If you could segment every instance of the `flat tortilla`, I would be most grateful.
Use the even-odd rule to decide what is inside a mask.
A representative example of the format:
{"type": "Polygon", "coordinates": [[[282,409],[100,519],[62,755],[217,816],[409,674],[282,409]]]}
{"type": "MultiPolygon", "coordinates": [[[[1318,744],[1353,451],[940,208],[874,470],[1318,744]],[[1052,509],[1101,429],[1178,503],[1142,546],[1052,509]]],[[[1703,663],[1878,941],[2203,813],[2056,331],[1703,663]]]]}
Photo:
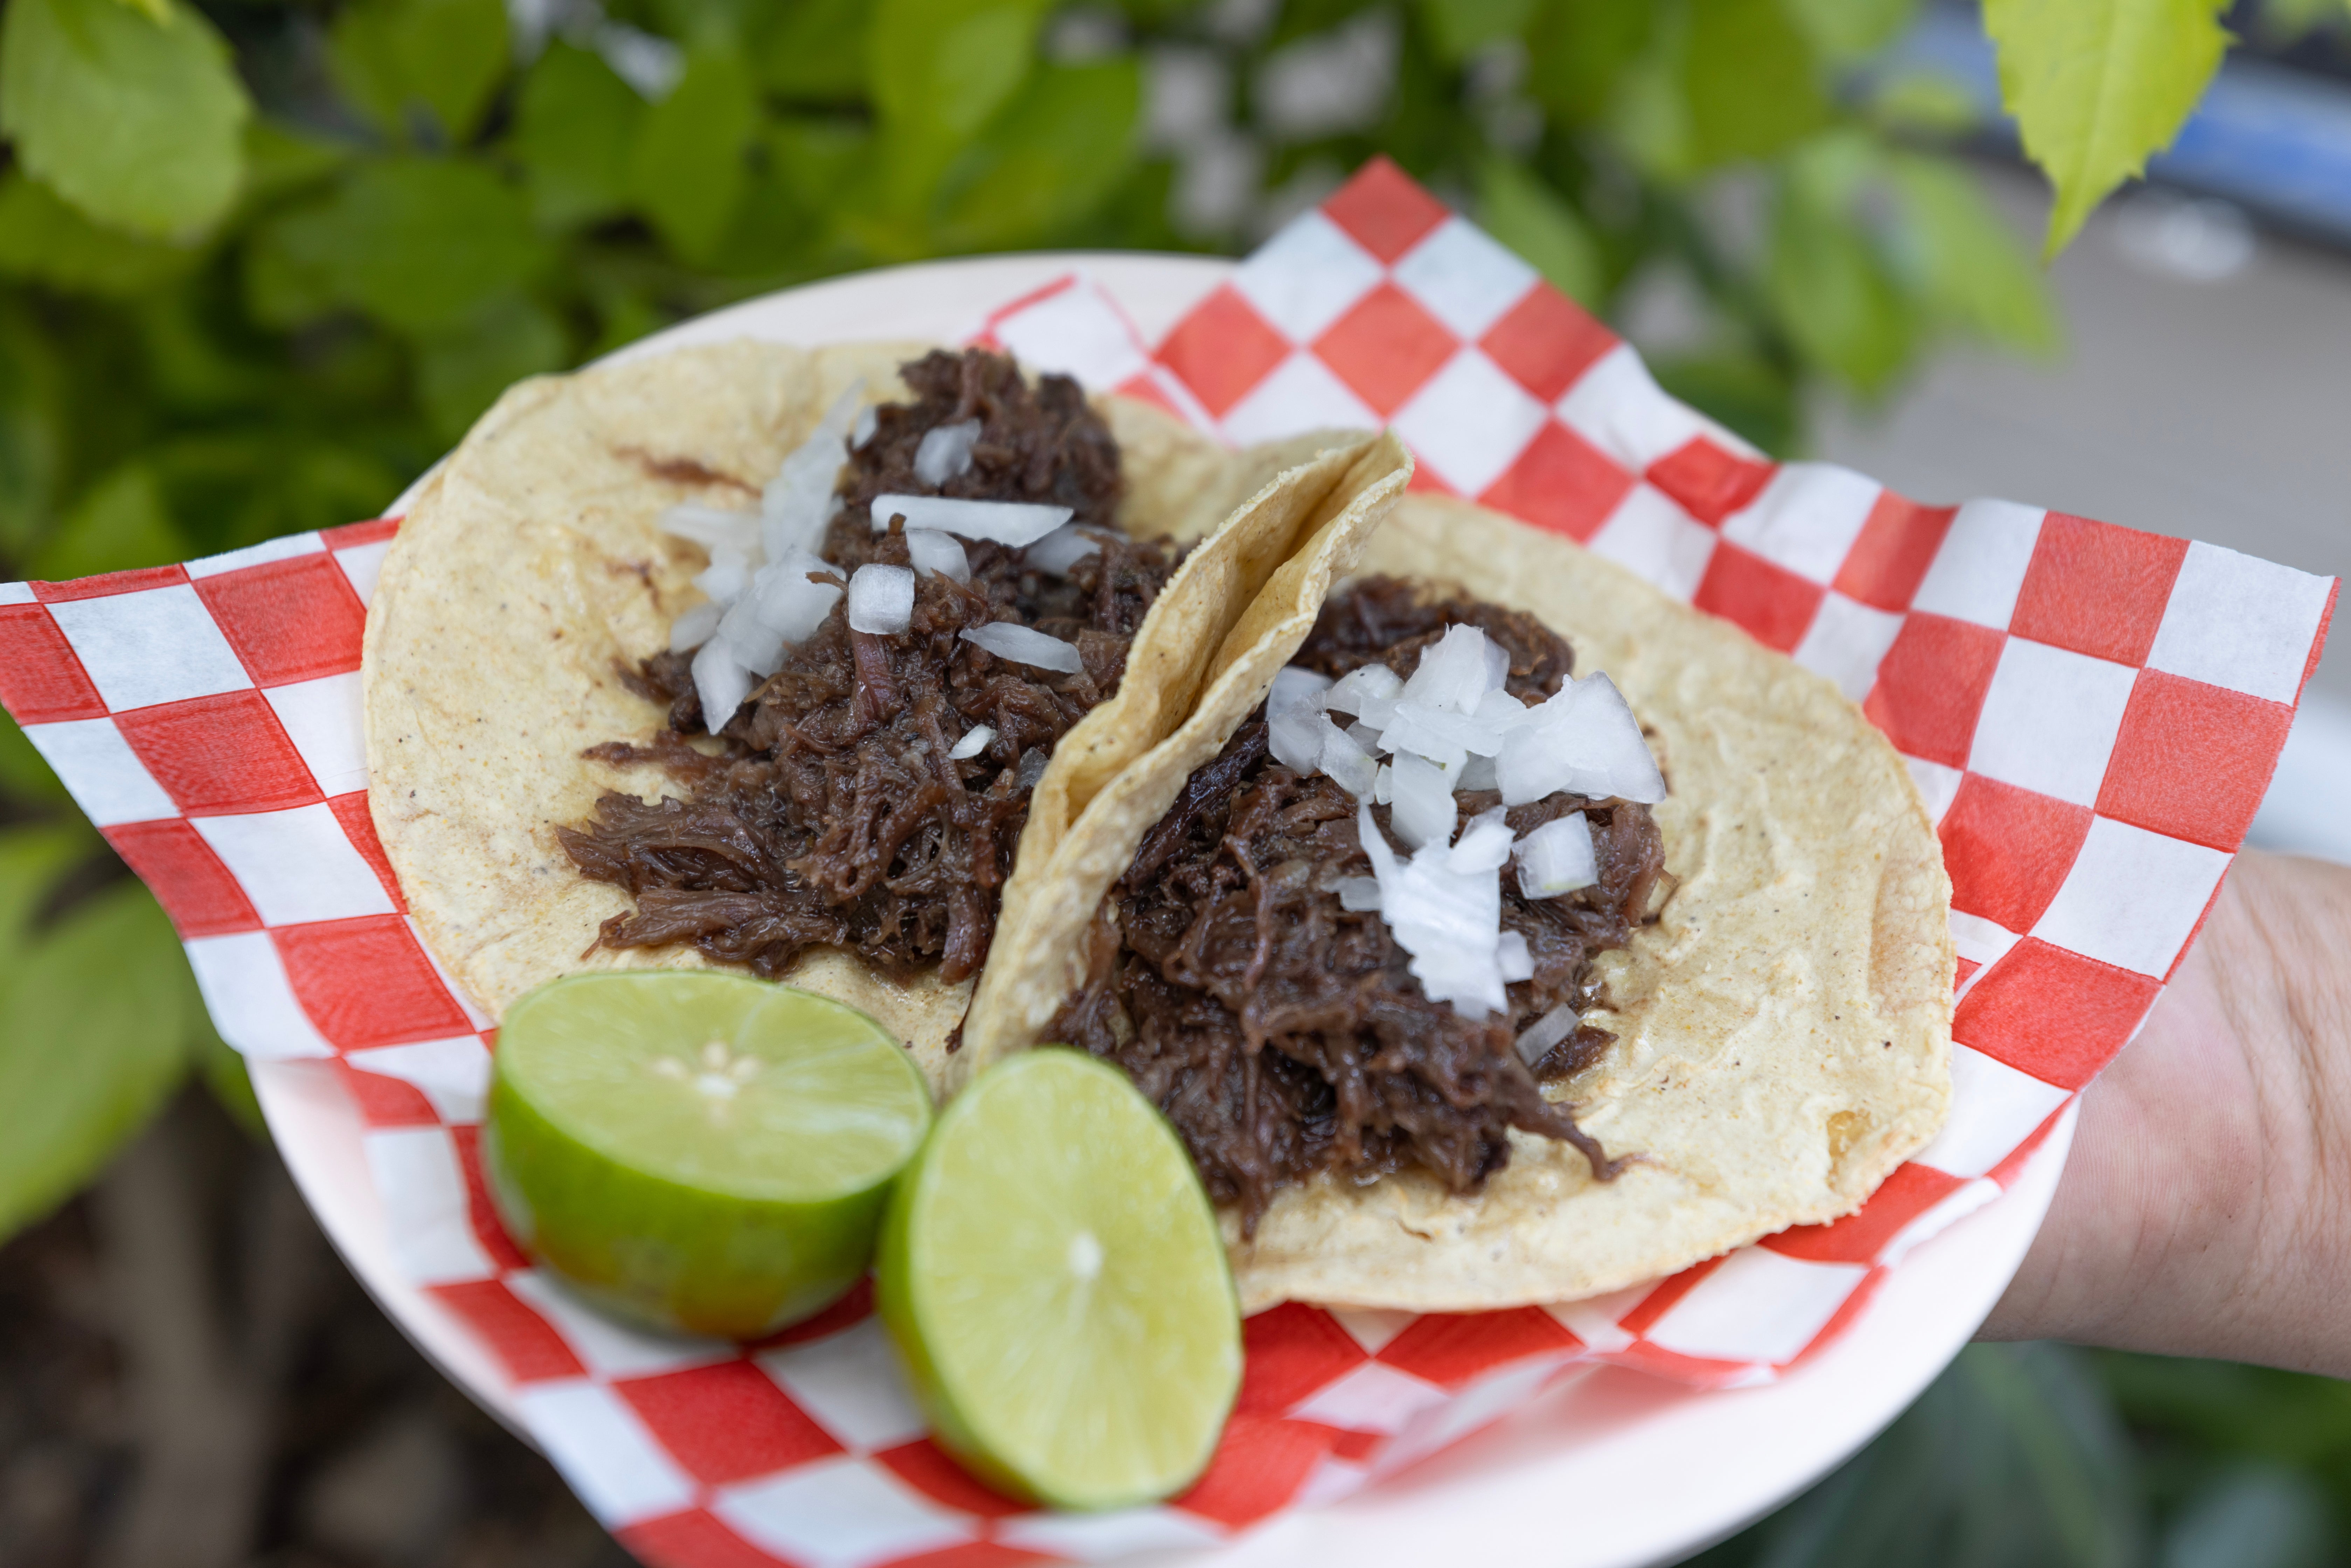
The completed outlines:
{"type": "MultiPolygon", "coordinates": [[[[584,821],[608,789],[657,800],[673,787],[660,768],[588,763],[580,753],[600,742],[649,739],[663,713],[622,685],[615,671],[665,646],[672,619],[702,597],[689,580],[706,557],[657,528],[665,508],[684,501],[744,507],[842,392],[861,379],[872,402],[905,397],[895,368],[927,346],[872,343],[809,350],[746,340],[517,384],[483,418],[425,488],[392,544],[369,612],[362,670],[371,814],[414,920],[441,966],[492,1016],[545,980],[580,970],[704,965],[693,948],[589,950],[603,920],[632,906],[625,890],[581,877],[554,836],[555,826],[584,821]]],[[[1084,804],[1183,720],[1227,632],[1332,507],[1332,490],[1367,441],[1238,491],[1260,472],[1155,409],[1112,399],[1102,408],[1121,443],[1129,487],[1119,522],[1132,533],[1207,538],[1169,580],[1135,635],[1118,692],[1063,737],[1038,787],[1032,820],[1084,804]]],[[[878,977],[852,954],[826,949],[808,955],[789,979],[866,1010],[902,1038],[938,1090],[972,985],[878,977]]]]}
{"type": "MultiPolygon", "coordinates": [[[[1949,886],[1936,834],[1899,757],[1832,684],[1564,539],[1460,502],[1407,495],[1363,551],[1362,568],[1458,585],[1477,597],[1538,614],[1575,645],[1578,672],[1607,671],[1649,730],[1673,792],[1655,811],[1677,886],[1657,923],[1599,960],[1609,1007],[1587,1016],[1619,1038],[1601,1060],[1555,1092],[1611,1154],[1635,1156],[1614,1182],[1600,1183],[1569,1145],[1513,1131],[1510,1166],[1466,1198],[1415,1169],[1362,1186],[1326,1176],[1278,1195],[1246,1244],[1233,1212],[1223,1219],[1245,1311],[1288,1300],[1418,1311],[1472,1311],[1594,1295],[1660,1277],[1775,1231],[1847,1215],[1938,1130],[1947,1112],[1953,949],[1948,928],[1949,886]]],[[[1228,686],[1213,686],[1189,721],[1080,818],[1056,861],[1090,869],[1061,885],[1080,928],[1191,770],[1215,755],[1306,635],[1333,573],[1311,566],[1276,580],[1252,622],[1280,627],[1228,686]]],[[[991,1057],[1032,1042],[1077,981],[1076,957],[1021,933],[1016,956],[990,970],[967,1030],[991,1057]]]]}

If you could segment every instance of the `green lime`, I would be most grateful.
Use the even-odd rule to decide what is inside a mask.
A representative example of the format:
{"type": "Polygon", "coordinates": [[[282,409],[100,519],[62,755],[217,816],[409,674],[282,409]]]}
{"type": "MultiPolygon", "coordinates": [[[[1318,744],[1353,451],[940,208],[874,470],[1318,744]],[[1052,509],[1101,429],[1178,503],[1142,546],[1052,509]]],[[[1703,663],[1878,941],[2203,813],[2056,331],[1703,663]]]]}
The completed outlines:
{"type": "Polygon", "coordinates": [[[632,971],[560,978],[521,998],[501,1019],[483,1145],[485,1168],[499,1214],[521,1245],[604,1306],[643,1322],[711,1335],[753,1339],[816,1312],[841,1296],[867,1270],[891,1182],[920,1145],[931,1118],[923,1076],[896,1040],[869,1016],[813,993],[728,974],[690,971],[632,971]]]}
{"type": "Polygon", "coordinates": [[[1207,1467],[1238,1390],[1242,1361],[1238,1303],[1212,1209],[1175,1130],[1120,1071],[1081,1052],[1050,1047],[1014,1056],[986,1071],[946,1108],[892,1197],[876,1262],[876,1302],[941,1444],[980,1477],[1015,1495],[1065,1509],[1108,1509],[1144,1503],[1177,1493],[1207,1467]]]}

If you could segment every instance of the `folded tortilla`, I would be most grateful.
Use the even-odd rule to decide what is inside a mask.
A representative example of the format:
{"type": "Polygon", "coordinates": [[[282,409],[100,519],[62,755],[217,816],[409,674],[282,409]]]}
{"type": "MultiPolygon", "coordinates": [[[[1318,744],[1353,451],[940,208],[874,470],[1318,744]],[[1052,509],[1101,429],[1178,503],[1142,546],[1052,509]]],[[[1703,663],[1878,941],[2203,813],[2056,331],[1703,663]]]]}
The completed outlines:
{"type": "MultiPolygon", "coordinates": [[[[1539,617],[1571,640],[1580,674],[1610,674],[1649,734],[1672,792],[1654,811],[1677,885],[1656,922],[1596,960],[1605,1003],[1585,1019],[1618,1037],[1593,1065],[1551,1091],[1625,1168],[1604,1183],[1570,1145],[1513,1130],[1510,1164],[1474,1195],[1458,1196],[1416,1167],[1361,1186],[1327,1175],[1278,1194],[1246,1242],[1232,1211],[1223,1220],[1245,1311],[1288,1300],[1419,1311],[1472,1311],[1592,1296],[1657,1278],[1781,1229],[1848,1215],[1938,1130],[1948,1110],[1953,950],[1948,926],[1949,889],[1935,830],[1896,752],[1831,683],[1562,538],[1464,503],[1416,495],[1403,497],[1360,551],[1363,569],[1437,582],[1539,617]]],[[[1280,570],[1244,623],[1259,641],[1231,655],[1182,727],[1092,800],[1055,849],[1057,909],[1000,939],[966,1027],[965,1072],[1033,1043],[1082,978],[1081,931],[1192,771],[1215,757],[1302,642],[1353,549],[1335,535],[1321,535],[1280,570]]]]}
{"type": "MultiPolygon", "coordinates": [[[[658,528],[664,510],[682,502],[745,508],[837,398],[861,380],[869,403],[905,397],[896,369],[928,345],[862,343],[811,350],[741,340],[519,383],[503,395],[428,484],[393,541],[368,614],[362,669],[371,812],[411,914],[437,963],[491,1016],[545,980],[580,970],[706,965],[694,949],[592,949],[601,922],[632,906],[625,890],[581,877],[554,835],[556,827],[585,821],[608,789],[654,800],[674,789],[661,768],[585,761],[584,750],[609,740],[647,741],[664,720],[661,707],[627,689],[617,672],[666,646],[672,620],[703,597],[689,581],[707,557],[658,528]]],[[[1012,900],[1033,897],[1031,839],[1058,840],[1063,826],[1186,716],[1228,637],[1279,568],[1333,528],[1360,537],[1409,465],[1395,444],[1361,438],[1269,469],[1261,459],[1227,454],[1173,418],[1139,402],[1110,398],[1100,405],[1120,444],[1127,492],[1118,521],[1133,535],[1205,538],[1165,586],[1133,640],[1119,689],[1062,737],[1036,789],[998,933],[1012,925],[1012,900]],[[1385,488],[1359,477],[1376,469],[1395,475],[1385,488]]],[[[816,950],[788,978],[862,1009],[900,1035],[938,1090],[973,984],[883,978],[850,951],[816,950]]]]}

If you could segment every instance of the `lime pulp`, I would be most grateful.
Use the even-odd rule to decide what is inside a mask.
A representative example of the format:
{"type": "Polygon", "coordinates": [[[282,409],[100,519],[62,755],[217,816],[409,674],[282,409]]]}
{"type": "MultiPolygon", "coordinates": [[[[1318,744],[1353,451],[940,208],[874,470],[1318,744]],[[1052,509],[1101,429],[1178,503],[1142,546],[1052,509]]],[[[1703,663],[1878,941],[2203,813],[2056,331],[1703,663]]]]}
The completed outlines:
{"type": "Polygon", "coordinates": [[[1206,1469],[1238,1390],[1242,1359],[1237,1300],[1212,1210],[1178,1136],[1153,1105],[1120,1071],[1081,1052],[1049,1047],[1009,1058],[987,1071],[946,1109],[892,1197],[876,1261],[876,1302],[940,1443],[976,1473],[1010,1494],[1067,1509],[1117,1509],[1174,1496],[1206,1469]]]}
{"type": "Polygon", "coordinates": [[[921,1143],[931,1119],[928,1089],[901,1044],[868,1016],[816,994],[726,973],[645,970],[580,976],[553,981],[517,1001],[501,1019],[483,1144],[485,1169],[500,1218],[526,1249],[610,1311],[653,1325],[732,1338],[757,1338],[822,1310],[865,1272],[892,1181],[921,1143]]]}

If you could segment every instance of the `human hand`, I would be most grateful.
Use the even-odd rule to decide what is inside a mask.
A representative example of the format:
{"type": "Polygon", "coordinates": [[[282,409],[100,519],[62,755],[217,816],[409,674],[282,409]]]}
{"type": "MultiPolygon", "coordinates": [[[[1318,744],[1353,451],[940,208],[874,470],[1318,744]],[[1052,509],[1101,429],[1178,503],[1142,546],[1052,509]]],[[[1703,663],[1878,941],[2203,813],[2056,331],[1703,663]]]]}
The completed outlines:
{"type": "Polygon", "coordinates": [[[2134,1040],[2085,1093],[2075,1140],[2053,1204],[2022,1268],[1980,1333],[1990,1339],[2057,1338],[2120,1348],[2245,1361],[2351,1376],[2351,868],[2249,852],[2236,861],[2199,940],[2134,1040]]]}

